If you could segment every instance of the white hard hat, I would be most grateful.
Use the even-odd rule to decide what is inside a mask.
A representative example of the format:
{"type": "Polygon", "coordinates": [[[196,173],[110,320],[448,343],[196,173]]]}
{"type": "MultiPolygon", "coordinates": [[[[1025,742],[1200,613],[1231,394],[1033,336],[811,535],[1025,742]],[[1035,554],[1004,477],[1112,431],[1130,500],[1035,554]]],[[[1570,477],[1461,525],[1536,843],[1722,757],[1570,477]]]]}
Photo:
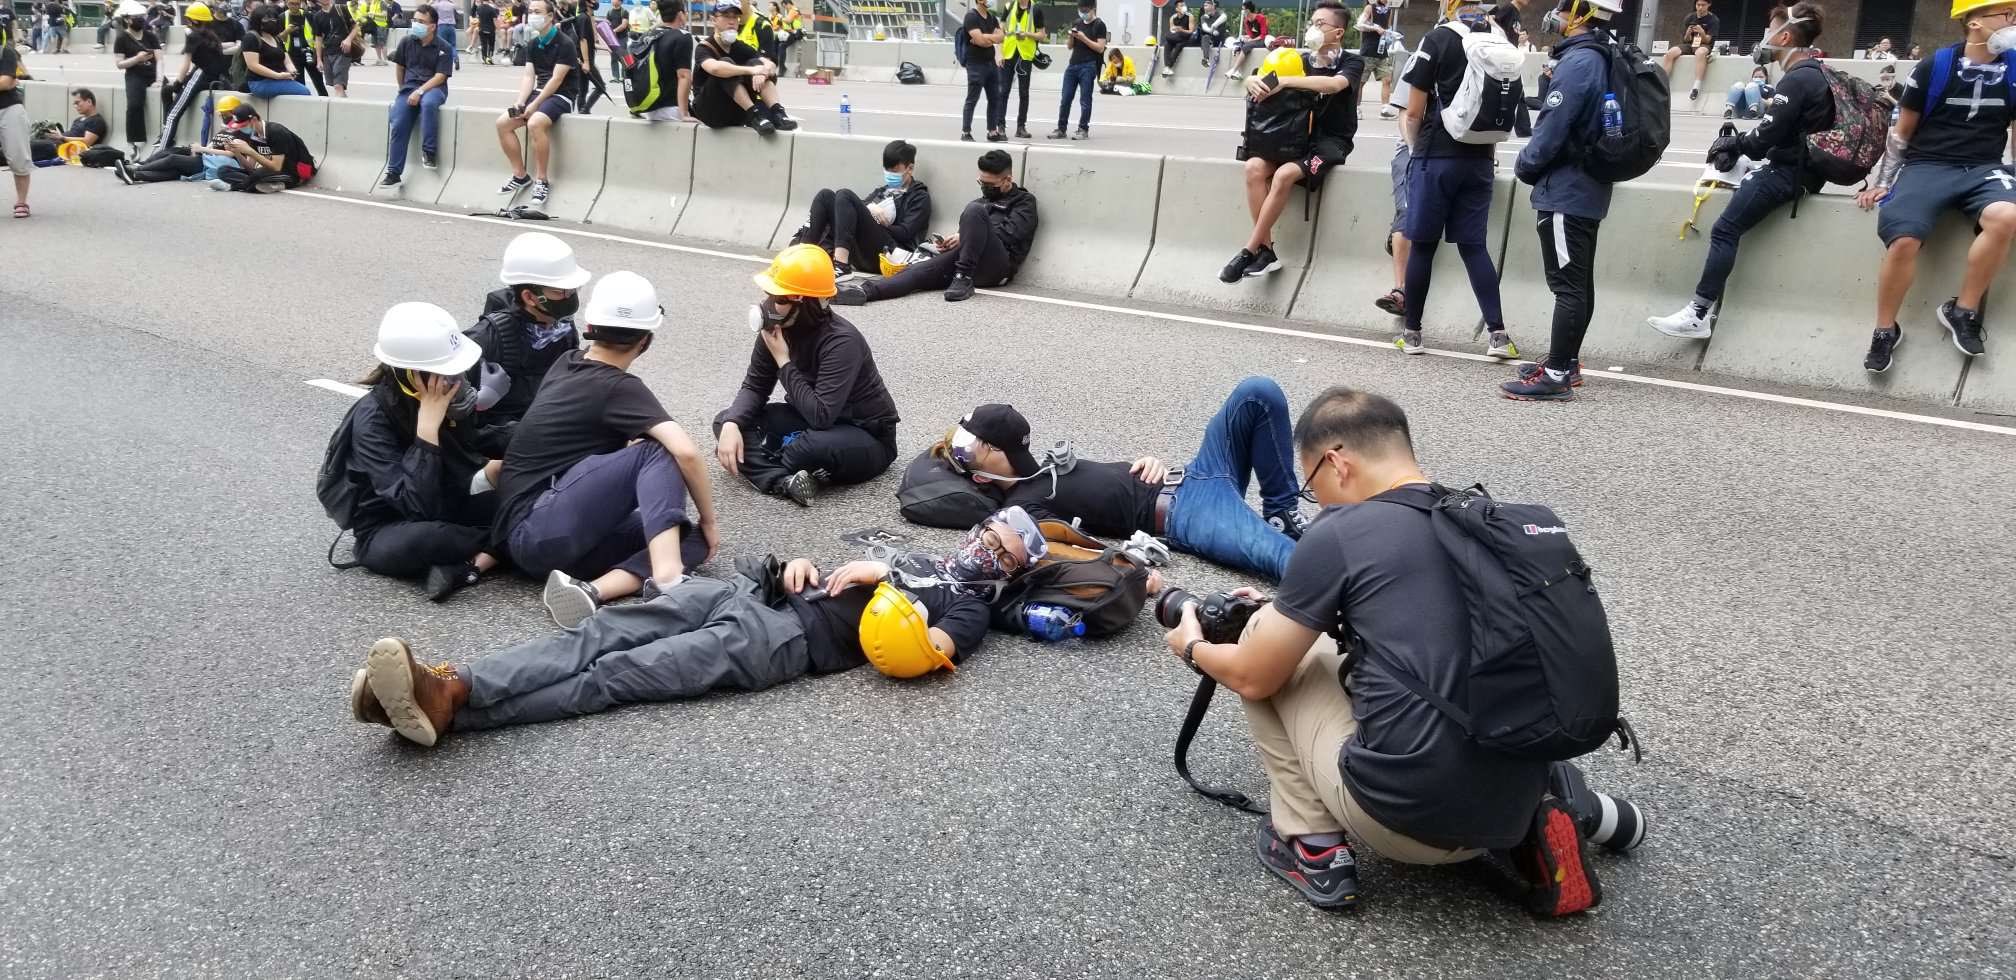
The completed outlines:
{"type": "Polygon", "coordinates": [[[629,330],[654,331],[663,323],[664,315],[655,287],[641,275],[627,271],[618,271],[607,274],[598,280],[590,292],[582,322],[588,328],[602,327],[629,330]]]}
{"type": "Polygon", "coordinates": [[[390,308],[381,320],[374,354],[379,361],[391,367],[445,375],[460,375],[475,364],[483,355],[480,346],[463,335],[453,317],[441,307],[426,302],[403,302],[390,308]]]}
{"type": "Polygon", "coordinates": [[[145,16],[147,12],[146,5],[138,0],[122,0],[115,10],[113,16],[118,17],[145,16]]]}
{"type": "Polygon", "coordinates": [[[575,290],[585,285],[592,276],[579,266],[571,249],[559,238],[545,232],[529,232],[517,236],[506,248],[500,272],[500,280],[505,286],[536,285],[558,289],[575,290]]]}

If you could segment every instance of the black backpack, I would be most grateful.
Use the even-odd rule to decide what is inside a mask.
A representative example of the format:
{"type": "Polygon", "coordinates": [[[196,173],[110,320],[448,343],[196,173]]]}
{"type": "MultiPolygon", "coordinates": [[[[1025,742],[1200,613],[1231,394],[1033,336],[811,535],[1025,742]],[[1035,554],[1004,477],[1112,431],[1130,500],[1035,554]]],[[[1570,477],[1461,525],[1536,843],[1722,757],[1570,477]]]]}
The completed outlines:
{"type": "Polygon", "coordinates": [[[1659,161],[1670,141],[1671,104],[1669,79],[1662,68],[1632,42],[1612,36],[1604,47],[1609,64],[1606,76],[1613,94],[1620,100],[1623,117],[1622,135],[1600,134],[1583,161],[1583,168],[1596,179],[1611,183],[1632,180],[1650,171],[1659,161]]]}
{"type": "MultiPolygon", "coordinates": [[[[329,441],[316,481],[316,494],[327,515],[343,530],[353,530],[355,512],[360,502],[361,490],[357,483],[351,479],[349,471],[355,415],[364,399],[359,399],[345,414],[329,441]]],[[[368,393],[364,398],[374,397],[368,393]]]]}
{"type": "Polygon", "coordinates": [[[1240,160],[1255,157],[1274,163],[1285,163],[1306,158],[1313,151],[1315,112],[1319,99],[1315,93],[1291,88],[1264,100],[1247,100],[1245,124],[1240,160]]]}
{"type": "Polygon", "coordinates": [[[1028,604],[1048,604],[1070,608],[1081,615],[1087,637],[1102,637],[1120,632],[1134,622],[1147,602],[1149,570],[1115,547],[1106,544],[1061,521],[1043,520],[1038,523],[1048,544],[1048,554],[1033,568],[1008,583],[991,605],[994,628],[1007,632],[1026,633],[1023,609],[1028,604]]]}
{"type": "Polygon", "coordinates": [[[904,61],[899,64],[895,77],[899,83],[907,85],[920,85],[926,83],[926,78],[921,66],[913,62],[904,61]]]}
{"type": "Polygon", "coordinates": [[[925,526],[957,530],[968,529],[985,520],[1003,506],[1001,499],[966,476],[953,471],[950,466],[927,451],[921,454],[906,468],[897,493],[900,514],[908,522],[925,526]]]}
{"type": "Polygon", "coordinates": [[[970,39],[966,31],[962,28],[955,35],[953,39],[953,52],[955,64],[965,66],[969,57],[970,39]]]}
{"type": "Polygon", "coordinates": [[[1498,503],[1480,486],[1458,491],[1436,485],[1437,502],[1422,505],[1413,495],[1374,498],[1428,512],[1438,541],[1454,565],[1468,601],[1471,645],[1469,666],[1458,704],[1440,695],[1387,653],[1348,634],[1338,638],[1347,652],[1339,677],[1345,683],[1359,658],[1377,666],[1462,728],[1476,744],[1514,756],[1539,760],[1566,760],[1594,751],[1614,735],[1627,747],[1636,741],[1619,713],[1619,681],[1609,625],[1588,564],[1582,559],[1555,512],[1542,505],[1498,503]]]}
{"type": "Polygon", "coordinates": [[[626,104],[632,114],[641,115],[668,103],[668,99],[676,97],[676,71],[679,66],[660,66],[651,53],[656,42],[668,32],[677,28],[665,28],[646,32],[633,32],[624,47],[625,70],[622,85],[626,104]]]}

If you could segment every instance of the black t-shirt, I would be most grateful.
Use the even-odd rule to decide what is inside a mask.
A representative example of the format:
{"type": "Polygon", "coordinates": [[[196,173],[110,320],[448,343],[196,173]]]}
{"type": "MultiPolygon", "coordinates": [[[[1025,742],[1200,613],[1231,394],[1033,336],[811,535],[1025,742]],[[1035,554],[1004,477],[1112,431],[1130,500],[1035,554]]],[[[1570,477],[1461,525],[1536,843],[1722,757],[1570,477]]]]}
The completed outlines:
{"type": "Polygon", "coordinates": [[[473,14],[477,22],[479,33],[488,34],[495,33],[499,11],[495,6],[487,3],[479,3],[473,10],[473,14]]]}
{"type": "Polygon", "coordinates": [[[1171,14],[1168,23],[1168,30],[1172,31],[1189,32],[1194,31],[1194,19],[1188,12],[1177,12],[1171,14]]]}
{"type": "Polygon", "coordinates": [[[1952,70],[1941,95],[1941,104],[1925,110],[1935,58],[1929,56],[1917,62],[1900,104],[1901,108],[1921,112],[1921,119],[1905,153],[1905,160],[1989,166],[2001,162],[2008,141],[2012,117],[2009,81],[2005,67],[1999,61],[1975,67],[1957,52],[1952,59],[1952,70]],[[1966,104],[1978,100],[1978,105],[1966,104]]]}
{"type": "MultiPolygon", "coordinates": [[[[1362,31],[1360,56],[1367,59],[1383,58],[1382,47],[1385,35],[1372,31],[1362,31]]],[[[1392,9],[1388,7],[1381,7],[1374,5],[1367,8],[1368,14],[1366,19],[1371,23],[1383,27],[1391,27],[1392,9]]]]}
{"type": "Polygon", "coordinates": [[[660,85],[673,84],[671,91],[676,97],[676,71],[692,69],[695,43],[692,36],[687,30],[665,27],[651,43],[649,57],[655,59],[660,85]]]}
{"type": "MultiPolygon", "coordinates": [[[[550,82],[557,65],[569,66],[571,76],[578,74],[581,67],[581,62],[577,39],[570,31],[563,27],[554,33],[550,40],[543,44],[536,41],[528,46],[527,61],[533,68],[535,76],[535,93],[550,82]]],[[[574,85],[574,81],[564,82],[557,94],[568,95],[574,85]]]]}
{"type": "Polygon", "coordinates": [[[599,44],[594,13],[584,5],[571,22],[571,29],[578,43],[585,43],[592,52],[599,44]]]}
{"type": "Polygon", "coordinates": [[[1305,73],[1312,76],[1349,78],[1350,84],[1343,92],[1321,98],[1317,111],[1318,138],[1344,141],[1348,144],[1353,140],[1358,124],[1358,107],[1365,62],[1362,56],[1345,51],[1340,51],[1336,63],[1326,67],[1315,66],[1313,58],[1305,58],[1305,73]]]}
{"type": "Polygon", "coordinates": [[[74,119],[66,131],[66,138],[81,139],[88,133],[95,133],[97,137],[96,144],[103,144],[108,137],[109,129],[102,115],[95,114],[88,116],[81,116],[74,119]]]}
{"type": "Polygon", "coordinates": [[[205,84],[222,80],[230,69],[230,59],[222,50],[221,42],[213,35],[192,31],[187,36],[184,51],[196,70],[202,72],[205,84]]]}
{"type": "Polygon", "coordinates": [[[343,41],[350,34],[355,20],[343,5],[339,4],[326,11],[319,11],[311,15],[311,23],[315,31],[318,45],[326,55],[340,54],[343,41]]]}
{"type": "MultiPolygon", "coordinates": [[[[806,628],[808,643],[858,661],[864,656],[859,640],[859,621],[876,588],[871,585],[856,585],[836,595],[807,602],[793,595],[787,601],[806,628]]],[[[944,585],[919,588],[904,585],[901,578],[892,575],[898,587],[911,594],[925,608],[928,626],[943,630],[954,642],[953,662],[962,662],[982,645],[992,616],[984,598],[944,585]]],[[[892,567],[922,577],[939,577],[940,573],[930,561],[920,556],[907,556],[892,567]]]]}
{"type": "Polygon", "coordinates": [[[211,21],[210,29],[220,45],[225,45],[242,42],[248,34],[242,24],[236,20],[229,18],[223,18],[211,21]]]}
{"type": "Polygon", "coordinates": [[[530,408],[512,434],[499,479],[500,506],[494,528],[494,541],[507,549],[509,535],[540,495],[559,477],[586,457],[617,451],[658,424],[672,419],[646,384],[637,376],[599,361],[588,360],[581,350],[566,353],[547,373],[530,408]]]}
{"type": "MultiPolygon", "coordinates": [[[[977,30],[984,35],[990,35],[999,29],[999,18],[990,11],[984,16],[974,9],[969,9],[962,23],[961,30],[961,38],[974,48],[982,49],[980,53],[987,55],[986,60],[991,61],[992,44],[981,45],[972,41],[971,32],[977,30]]],[[[968,64],[978,64],[979,60],[969,54],[968,64]]]]}
{"type": "MultiPolygon", "coordinates": [[[[761,59],[761,53],[739,38],[724,51],[719,46],[719,39],[711,36],[699,45],[697,69],[708,60],[722,60],[738,66],[751,66],[761,59]]],[[[744,77],[719,78],[703,70],[696,70],[693,79],[693,96],[696,101],[703,98],[724,100],[730,97],[735,87],[746,82],[744,77]]]]}
{"type": "MultiPolygon", "coordinates": [[[[0,45],[0,75],[17,77],[20,70],[20,57],[12,43],[0,45]]],[[[22,90],[17,86],[5,91],[0,91],[0,109],[23,104],[22,90]]]]}
{"type": "Polygon", "coordinates": [[[298,175],[298,167],[302,164],[314,165],[314,160],[304,141],[282,124],[268,121],[265,126],[264,139],[268,147],[267,155],[277,153],[283,156],[282,173],[298,175]]]}
{"type": "Polygon", "coordinates": [[[1720,21],[1717,15],[1710,13],[1702,16],[1690,15],[1684,19],[1680,44],[1691,50],[1693,43],[1690,38],[1690,29],[1698,26],[1711,44],[1720,34],[1720,21]]]}
{"type": "MultiPolygon", "coordinates": [[[[1278,612],[1304,627],[1327,632],[1343,622],[1369,647],[1410,670],[1432,690],[1453,700],[1465,687],[1471,637],[1467,600],[1453,564],[1439,543],[1426,512],[1380,499],[1408,495],[1427,503],[1435,498],[1425,486],[1406,486],[1357,505],[1326,508],[1311,525],[1293,552],[1274,605],[1278,612]]],[[[1546,784],[1547,762],[1520,759],[1479,747],[1435,708],[1410,692],[1380,665],[1361,658],[1347,684],[1358,729],[1339,752],[1346,789],[1366,812],[1390,829],[1438,847],[1511,847],[1523,837],[1546,784]]]]}
{"type": "MultiPolygon", "coordinates": [[[[269,70],[283,75],[287,74],[286,54],[280,44],[266,41],[263,37],[255,34],[246,38],[244,50],[248,58],[255,58],[261,66],[269,70]]],[[[254,73],[253,78],[267,78],[254,73]]]]}
{"type": "Polygon", "coordinates": [[[1462,143],[1449,136],[1440,119],[1440,108],[1453,101],[1460,87],[1468,63],[1459,25],[1453,28],[1441,26],[1431,29],[1421,44],[1402,80],[1416,90],[1428,92],[1427,105],[1421,124],[1417,156],[1424,158],[1444,157],[1492,158],[1494,145],[1462,143]]]}
{"type": "Polygon", "coordinates": [[[150,83],[157,78],[159,52],[162,46],[158,36],[151,30],[144,30],[138,39],[122,28],[117,31],[113,46],[114,55],[120,62],[148,51],[155,51],[154,59],[133,65],[125,69],[126,77],[140,79],[150,83]]]}
{"type": "MultiPolygon", "coordinates": [[[[1108,38],[1107,27],[1102,20],[1096,17],[1088,21],[1082,20],[1074,22],[1066,28],[1067,38],[1070,30],[1075,29],[1087,39],[1102,42],[1108,38]]],[[[1087,46],[1079,44],[1075,38],[1068,41],[1071,53],[1069,64],[1074,65],[1100,61],[1104,55],[1093,51],[1087,46]]]]}
{"type": "Polygon", "coordinates": [[[1138,530],[1153,533],[1156,500],[1163,487],[1144,483],[1130,471],[1131,462],[1093,462],[1080,460],[1069,472],[1057,475],[1054,494],[1049,474],[1009,485],[1003,506],[1021,506],[1036,518],[1050,517],[1065,521],[1080,520],[1085,531],[1103,537],[1126,538],[1138,530]]]}

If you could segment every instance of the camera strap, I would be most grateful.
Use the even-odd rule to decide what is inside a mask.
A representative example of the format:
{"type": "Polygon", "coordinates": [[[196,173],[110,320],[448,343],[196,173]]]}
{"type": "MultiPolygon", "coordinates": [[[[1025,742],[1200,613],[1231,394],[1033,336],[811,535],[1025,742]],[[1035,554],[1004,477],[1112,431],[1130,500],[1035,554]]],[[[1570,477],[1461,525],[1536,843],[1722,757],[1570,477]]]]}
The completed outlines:
{"type": "Polygon", "coordinates": [[[1221,803],[1249,813],[1265,816],[1268,811],[1252,802],[1245,794],[1235,790],[1214,788],[1199,782],[1191,773],[1187,759],[1188,750],[1206,715],[1218,685],[1217,681],[1208,675],[1201,675],[1199,684],[1178,734],[1174,751],[1174,765],[1177,772],[1197,793],[1221,803]]]}

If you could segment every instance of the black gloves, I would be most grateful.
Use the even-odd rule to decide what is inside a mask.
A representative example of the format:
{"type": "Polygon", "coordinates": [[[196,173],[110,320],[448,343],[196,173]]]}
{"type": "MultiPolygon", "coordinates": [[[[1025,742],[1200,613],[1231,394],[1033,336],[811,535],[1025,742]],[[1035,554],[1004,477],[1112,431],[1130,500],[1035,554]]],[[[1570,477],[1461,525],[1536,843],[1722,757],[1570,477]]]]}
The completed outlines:
{"type": "Polygon", "coordinates": [[[1725,135],[1718,138],[1712,142],[1706,154],[1707,162],[1717,170],[1727,171],[1733,169],[1742,153],[1740,149],[1741,137],[1736,135],[1725,135]]]}

